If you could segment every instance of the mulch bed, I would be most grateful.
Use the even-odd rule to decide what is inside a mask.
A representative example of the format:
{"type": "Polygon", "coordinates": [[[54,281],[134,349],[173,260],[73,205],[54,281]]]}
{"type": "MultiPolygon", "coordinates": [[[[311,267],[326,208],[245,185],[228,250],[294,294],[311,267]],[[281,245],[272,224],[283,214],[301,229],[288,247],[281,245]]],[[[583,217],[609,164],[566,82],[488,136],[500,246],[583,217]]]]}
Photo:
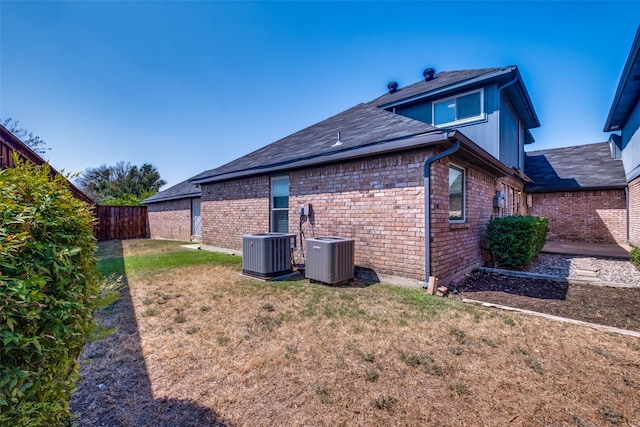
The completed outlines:
{"type": "Polygon", "coordinates": [[[619,328],[640,331],[640,288],[619,288],[558,282],[549,280],[523,278],[477,271],[468,277],[454,288],[457,297],[471,299],[549,314],[619,328]]]}

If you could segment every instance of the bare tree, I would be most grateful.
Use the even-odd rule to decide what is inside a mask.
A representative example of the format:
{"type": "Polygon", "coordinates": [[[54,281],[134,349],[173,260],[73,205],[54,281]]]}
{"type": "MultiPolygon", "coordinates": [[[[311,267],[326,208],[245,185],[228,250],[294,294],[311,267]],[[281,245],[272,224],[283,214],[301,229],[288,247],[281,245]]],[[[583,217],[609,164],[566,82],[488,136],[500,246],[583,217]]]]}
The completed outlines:
{"type": "Polygon", "coordinates": [[[19,126],[19,121],[14,121],[11,117],[4,120],[0,120],[3,126],[8,130],[15,136],[28,146],[35,152],[39,154],[43,154],[51,148],[46,147],[46,142],[39,137],[35,135],[31,132],[19,126]]]}

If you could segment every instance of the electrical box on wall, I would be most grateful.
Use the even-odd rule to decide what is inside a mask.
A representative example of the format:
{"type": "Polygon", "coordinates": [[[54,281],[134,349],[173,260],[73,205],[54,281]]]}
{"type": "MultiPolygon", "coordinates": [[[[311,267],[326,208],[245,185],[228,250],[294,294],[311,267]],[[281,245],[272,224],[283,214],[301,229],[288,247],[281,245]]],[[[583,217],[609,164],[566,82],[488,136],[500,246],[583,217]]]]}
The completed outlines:
{"type": "Polygon", "coordinates": [[[310,204],[306,204],[296,210],[299,215],[302,215],[309,216],[310,210],[310,204]]]}

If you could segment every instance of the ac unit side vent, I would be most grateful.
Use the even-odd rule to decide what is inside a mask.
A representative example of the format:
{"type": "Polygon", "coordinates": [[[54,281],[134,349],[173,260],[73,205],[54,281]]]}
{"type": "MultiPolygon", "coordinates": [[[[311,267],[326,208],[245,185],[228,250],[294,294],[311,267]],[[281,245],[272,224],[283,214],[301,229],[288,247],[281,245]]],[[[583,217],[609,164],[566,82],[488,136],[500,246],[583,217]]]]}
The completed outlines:
{"type": "Polygon", "coordinates": [[[265,278],[271,278],[287,274],[292,272],[291,265],[291,252],[292,248],[295,244],[296,235],[292,234],[278,233],[264,233],[260,234],[243,235],[243,251],[242,270],[243,274],[265,278]]]}
{"type": "Polygon", "coordinates": [[[335,237],[319,237],[306,239],[306,255],[305,274],[306,278],[328,284],[333,284],[345,281],[353,278],[355,273],[354,258],[354,239],[335,237]]]}

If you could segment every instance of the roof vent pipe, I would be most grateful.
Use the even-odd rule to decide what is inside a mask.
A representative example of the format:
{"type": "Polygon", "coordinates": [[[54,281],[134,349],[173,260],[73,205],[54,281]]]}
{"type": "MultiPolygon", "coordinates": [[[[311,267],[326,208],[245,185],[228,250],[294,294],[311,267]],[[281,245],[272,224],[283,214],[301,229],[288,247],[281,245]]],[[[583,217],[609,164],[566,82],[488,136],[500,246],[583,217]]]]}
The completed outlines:
{"type": "Polygon", "coordinates": [[[337,141],[330,147],[335,147],[340,146],[344,143],[343,142],[341,139],[341,133],[339,130],[337,133],[337,141]]]}
{"type": "Polygon", "coordinates": [[[428,68],[424,70],[423,75],[424,77],[426,82],[427,82],[434,79],[435,70],[432,68],[428,68]]]}
{"type": "Polygon", "coordinates": [[[389,93],[392,94],[398,91],[398,83],[394,81],[393,81],[389,83],[387,87],[388,87],[389,93]]]}

